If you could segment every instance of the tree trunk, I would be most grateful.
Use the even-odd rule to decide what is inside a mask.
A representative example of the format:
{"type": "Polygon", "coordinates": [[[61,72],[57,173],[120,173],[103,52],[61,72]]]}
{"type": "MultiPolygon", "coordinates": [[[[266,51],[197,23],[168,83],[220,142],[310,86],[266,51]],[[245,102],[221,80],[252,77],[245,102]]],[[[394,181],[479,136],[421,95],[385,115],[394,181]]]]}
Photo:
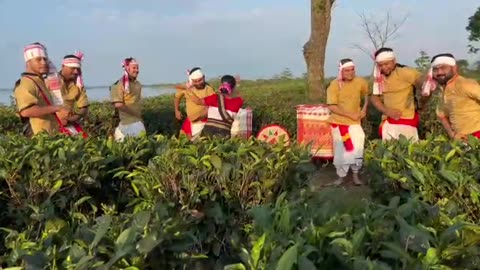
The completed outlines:
{"type": "Polygon", "coordinates": [[[325,96],[324,77],[324,72],[325,54],[330,30],[331,16],[331,11],[335,0],[311,0],[311,32],[309,40],[305,44],[303,48],[303,52],[307,67],[308,90],[310,102],[316,102],[323,101],[325,96]]]}

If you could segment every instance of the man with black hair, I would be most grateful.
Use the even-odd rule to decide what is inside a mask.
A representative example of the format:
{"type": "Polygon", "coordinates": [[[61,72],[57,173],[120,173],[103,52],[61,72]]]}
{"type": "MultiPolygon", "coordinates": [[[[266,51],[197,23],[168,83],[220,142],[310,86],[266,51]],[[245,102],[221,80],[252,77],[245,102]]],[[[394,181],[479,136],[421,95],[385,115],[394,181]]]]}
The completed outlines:
{"type": "Polygon", "coordinates": [[[124,73],[121,79],[119,80],[110,87],[111,95],[111,101],[114,106],[120,120],[117,127],[115,129],[114,136],[117,141],[123,141],[125,137],[130,136],[134,137],[145,133],[145,127],[142,118],[142,100],[141,96],[142,86],[138,79],[139,69],[139,65],[136,59],[131,57],[124,59],[123,64],[124,73]]]}
{"type": "Polygon", "coordinates": [[[328,107],[332,114],[330,120],[332,131],[334,150],[334,162],[338,178],[332,185],[341,185],[351,168],[353,175],[353,181],[355,185],[361,185],[362,183],[359,178],[359,172],[363,163],[363,155],[365,139],[365,134],[361,125],[361,120],[366,114],[368,99],[368,82],[364,79],[355,75],[355,63],[350,59],[342,59],[339,64],[339,70],[337,78],[331,82],[327,90],[327,101],[328,107]],[[364,99],[364,103],[361,107],[361,99],[364,99]]]}
{"type": "Polygon", "coordinates": [[[179,108],[180,102],[185,96],[186,104],[186,109],[187,117],[182,125],[181,134],[185,134],[190,139],[200,135],[207,118],[207,111],[208,107],[203,105],[194,103],[191,98],[193,93],[200,98],[204,98],[209,96],[215,94],[215,90],[205,81],[205,76],[201,68],[196,67],[188,71],[188,82],[185,89],[178,89],[175,95],[174,103],[175,115],[178,120],[182,120],[183,116],[179,108]]]}
{"type": "MultiPolygon", "coordinates": [[[[374,80],[371,101],[374,106],[382,113],[382,122],[380,126],[379,133],[383,140],[397,139],[402,135],[413,141],[418,141],[418,134],[419,116],[415,106],[416,89],[420,89],[422,84],[421,73],[415,69],[398,64],[394,53],[391,48],[382,48],[376,51],[375,56],[374,80]]],[[[422,98],[421,102],[423,105],[424,101],[422,98]]]]}
{"type": "Polygon", "coordinates": [[[459,75],[455,59],[453,55],[449,53],[437,54],[432,59],[428,78],[434,80],[427,80],[424,85],[422,93],[427,96],[436,88],[437,82],[442,90],[440,101],[437,107],[437,116],[450,137],[456,139],[465,139],[468,135],[472,135],[480,139],[480,86],[478,82],[472,79],[468,79],[459,75]]]}
{"type": "Polygon", "coordinates": [[[18,113],[25,124],[23,134],[28,137],[43,132],[53,135],[59,133],[59,124],[57,120],[66,118],[70,111],[63,106],[52,105],[52,96],[51,96],[44,79],[49,70],[49,62],[47,52],[45,46],[37,42],[26,46],[23,52],[26,65],[26,70],[22,74],[21,79],[16,82],[14,90],[14,95],[18,113]]]}
{"type": "Polygon", "coordinates": [[[88,114],[88,108],[89,104],[88,99],[81,74],[81,63],[82,59],[81,54],[72,54],[70,55],[66,55],[63,60],[60,75],[62,86],[62,95],[64,104],[72,111],[67,120],[70,123],[75,123],[88,114]]]}

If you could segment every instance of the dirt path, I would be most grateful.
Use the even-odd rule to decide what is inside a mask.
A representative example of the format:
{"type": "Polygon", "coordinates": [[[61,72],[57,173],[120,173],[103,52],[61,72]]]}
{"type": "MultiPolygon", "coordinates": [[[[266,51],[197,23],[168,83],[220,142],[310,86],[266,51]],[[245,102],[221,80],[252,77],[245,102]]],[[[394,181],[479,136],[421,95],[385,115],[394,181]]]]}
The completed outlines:
{"type": "Polygon", "coordinates": [[[318,191],[328,189],[342,189],[346,192],[343,193],[345,198],[340,199],[347,200],[352,200],[352,202],[359,200],[371,198],[371,191],[367,183],[368,176],[363,171],[360,176],[362,181],[366,184],[359,186],[355,186],[352,181],[351,173],[347,176],[343,185],[337,187],[331,186],[325,186],[328,184],[336,180],[337,178],[335,167],[331,164],[321,164],[318,169],[311,179],[311,187],[313,191],[318,191]]]}

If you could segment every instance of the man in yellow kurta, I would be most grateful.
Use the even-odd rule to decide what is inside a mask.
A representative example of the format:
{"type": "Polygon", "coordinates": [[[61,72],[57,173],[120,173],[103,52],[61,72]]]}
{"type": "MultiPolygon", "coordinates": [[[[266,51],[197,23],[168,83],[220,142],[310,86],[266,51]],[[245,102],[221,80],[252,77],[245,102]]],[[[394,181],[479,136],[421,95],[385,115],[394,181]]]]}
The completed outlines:
{"type": "Polygon", "coordinates": [[[69,110],[61,106],[55,106],[49,105],[52,99],[45,83],[43,76],[48,73],[48,57],[44,46],[38,43],[34,43],[24,47],[24,59],[26,63],[26,72],[23,73],[20,80],[16,84],[14,91],[14,96],[16,103],[17,110],[25,125],[23,132],[27,137],[43,132],[53,135],[58,133],[59,127],[56,116],[61,120],[68,118],[69,110]]]}
{"type": "Polygon", "coordinates": [[[368,89],[368,82],[364,79],[355,75],[355,65],[351,59],[341,59],[339,66],[338,78],[331,82],[327,90],[327,103],[331,113],[330,123],[331,123],[334,148],[334,162],[338,178],[333,184],[338,185],[342,184],[350,169],[352,170],[354,184],[359,185],[363,184],[359,178],[359,172],[363,163],[363,155],[365,139],[365,134],[361,125],[361,119],[366,116],[368,89]],[[362,108],[361,103],[362,98],[365,100],[362,108]]]}
{"type": "Polygon", "coordinates": [[[201,99],[216,93],[215,91],[211,86],[206,83],[204,74],[200,68],[196,67],[189,71],[189,81],[184,89],[177,89],[177,94],[176,92],[174,102],[175,116],[180,121],[183,117],[179,109],[179,105],[182,98],[185,97],[186,101],[186,107],[187,117],[183,123],[181,133],[186,135],[190,139],[197,137],[201,132],[206,121],[208,107],[194,103],[190,95],[194,94],[201,99]]]}
{"type": "Polygon", "coordinates": [[[137,79],[139,71],[139,66],[137,61],[133,58],[126,58],[123,63],[124,72],[124,76],[110,87],[111,95],[111,101],[118,113],[120,121],[115,130],[114,136],[116,141],[123,141],[126,136],[138,136],[145,132],[145,127],[142,118],[142,99],[141,94],[142,86],[137,79]]]}
{"type": "MultiPolygon", "coordinates": [[[[477,81],[460,76],[457,71],[456,60],[452,54],[447,53],[437,55],[432,58],[431,69],[432,78],[439,84],[442,92],[441,99],[437,108],[437,115],[448,134],[451,138],[460,139],[465,139],[468,135],[472,135],[480,139],[480,86],[477,81]]],[[[430,82],[427,87],[431,89],[425,89],[427,93],[431,90],[435,89],[435,84],[430,82]]]]}
{"type": "Polygon", "coordinates": [[[64,57],[62,64],[62,68],[60,72],[62,97],[64,105],[71,110],[71,112],[67,120],[69,125],[77,125],[79,126],[77,122],[83,118],[88,112],[88,108],[89,104],[88,99],[81,74],[81,55],[68,55],[64,57]]]}
{"type": "Polygon", "coordinates": [[[381,48],[375,54],[374,82],[371,99],[372,104],[383,114],[379,132],[383,140],[398,139],[400,134],[413,141],[418,141],[418,134],[419,116],[416,110],[415,101],[416,89],[420,89],[422,84],[421,77],[421,73],[414,68],[406,67],[397,63],[393,50],[389,48],[381,48]]]}

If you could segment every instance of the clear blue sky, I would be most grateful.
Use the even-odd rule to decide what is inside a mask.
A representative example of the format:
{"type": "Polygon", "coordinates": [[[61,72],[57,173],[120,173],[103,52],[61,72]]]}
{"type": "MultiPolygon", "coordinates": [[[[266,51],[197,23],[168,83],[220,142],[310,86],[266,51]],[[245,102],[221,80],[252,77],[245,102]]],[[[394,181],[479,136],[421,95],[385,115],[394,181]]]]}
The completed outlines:
{"type": "MultiPolygon", "coordinates": [[[[44,43],[55,63],[59,64],[63,56],[79,48],[85,52],[84,70],[86,85],[107,85],[121,76],[121,60],[129,56],[137,57],[141,65],[140,79],[145,84],[161,82],[176,82],[184,79],[187,67],[202,66],[209,77],[228,73],[238,74],[246,78],[270,77],[288,67],[297,75],[306,71],[301,48],[309,36],[309,0],[140,0],[52,0],[44,1],[24,0],[20,1],[0,0],[0,20],[2,27],[0,50],[3,60],[0,65],[0,87],[11,87],[24,68],[22,53],[23,45],[37,41],[44,43]]],[[[358,13],[364,12],[381,16],[390,9],[398,19],[408,13],[410,18],[402,28],[397,39],[389,45],[395,48],[401,62],[411,65],[421,49],[433,54],[447,51],[455,54],[458,58],[474,58],[467,54],[467,19],[480,4],[479,0],[392,0],[338,0],[333,13],[333,19],[327,54],[326,67],[327,75],[334,75],[336,71],[336,62],[339,58],[350,57],[356,61],[361,74],[369,74],[372,65],[364,53],[351,47],[353,43],[368,44],[359,27],[358,13]]]]}

